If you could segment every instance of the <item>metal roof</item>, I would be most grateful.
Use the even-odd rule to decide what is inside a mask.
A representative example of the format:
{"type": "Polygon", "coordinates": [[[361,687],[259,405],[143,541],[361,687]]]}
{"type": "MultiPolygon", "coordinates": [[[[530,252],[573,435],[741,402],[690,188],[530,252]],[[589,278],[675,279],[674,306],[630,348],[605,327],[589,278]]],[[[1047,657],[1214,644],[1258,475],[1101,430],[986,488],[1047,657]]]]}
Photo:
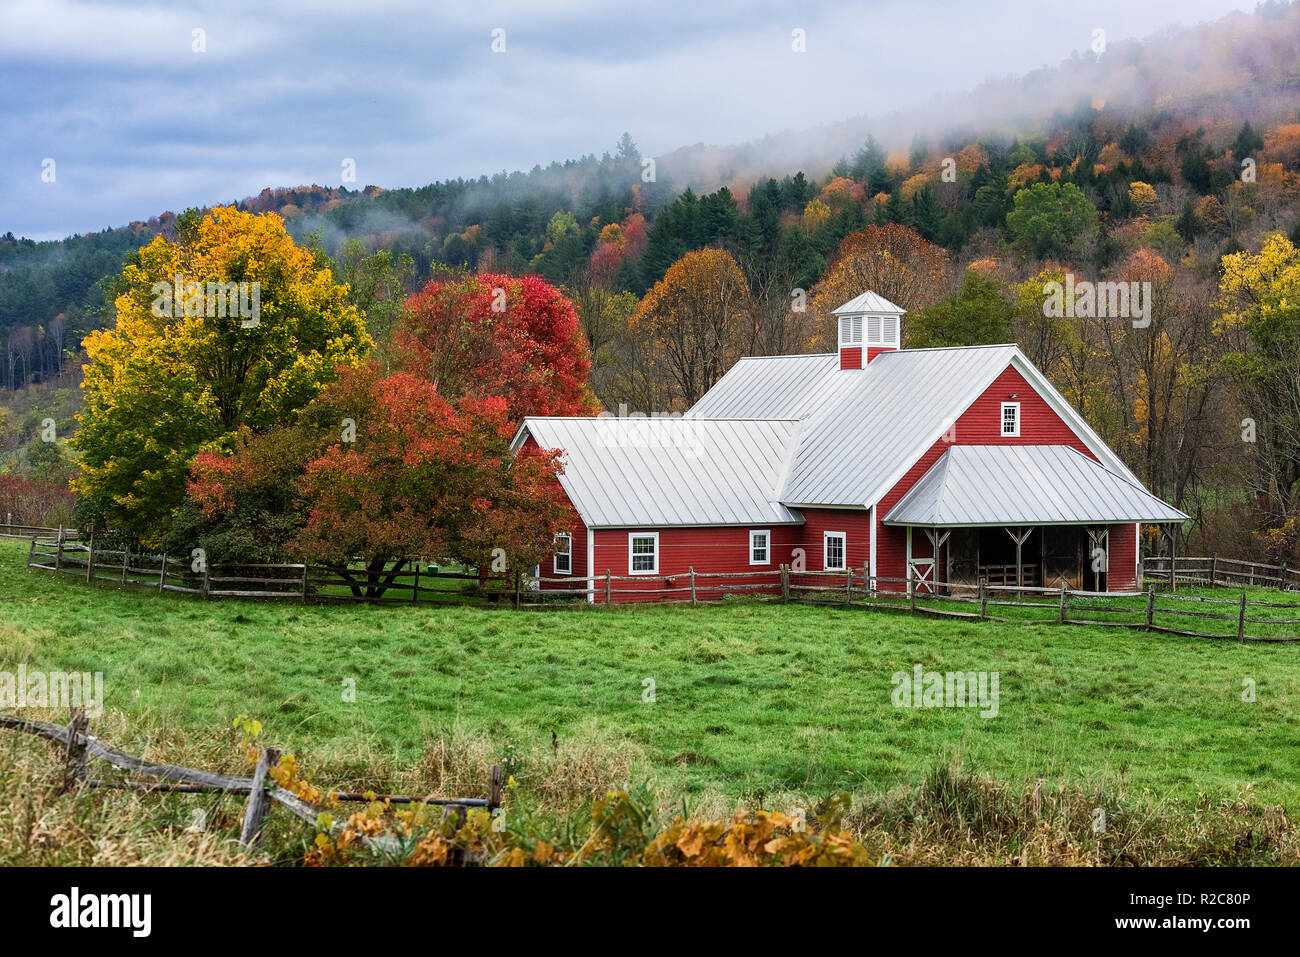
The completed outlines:
{"type": "Polygon", "coordinates": [[[826,354],[742,358],[685,414],[685,418],[741,418],[745,419],[804,418],[810,408],[817,408],[816,396],[840,377],[838,353],[826,354]]]}
{"type": "Polygon", "coordinates": [[[956,445],[948,449],[882,520],[888,525],[948,526],[1083,524],[1183,521],[1187,516],[1128,479],[1110,471],[1073,447],[1056,445],[1008,445],[968,446],[956,445]]]}
{"type": "Polygon", "coordinates": [[[893,485],[1019,354],[1014,344],[976,347],[886,351],[876,356],[864,369],[854,375],[832,400],[805,422],[782,500],[793,505],[871,505],[893,485]]]}
{"type": "Polygon", "coordinates": [[[526,417],[512,445],[516,451],[530,434],[542,448],[564,450],[564,469],[559,482],[588,527],[636,527],[702,525],[757,525],[801,523],[803,516],[780,503],[778,490],[796,443],[798,421],[775,419],[759,420],[613,417],[608,415],[588,418],[526,417]]]}
{"type": "Polygon", "coordinates": [[[906,311],[883,297],[871,291],[866,291],[833,311],[833,315],[864,313],[879,314],[889,314],[904,315],[906,311]]]}

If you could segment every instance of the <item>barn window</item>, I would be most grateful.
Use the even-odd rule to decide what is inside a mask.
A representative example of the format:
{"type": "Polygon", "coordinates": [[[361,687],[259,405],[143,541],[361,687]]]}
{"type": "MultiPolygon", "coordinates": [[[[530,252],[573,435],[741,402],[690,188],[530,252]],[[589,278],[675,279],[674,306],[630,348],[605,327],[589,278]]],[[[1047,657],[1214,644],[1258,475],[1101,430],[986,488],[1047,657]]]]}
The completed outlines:
{"type": "Polygon", "coordinates": [[[824,533],[824,557],[823,568],[828,571],[835,570],[846,570],[846,538],[845,533],[828,531],[824,533]]]}
{"type": "Polygon", "coordinates": [[[839,331],[839,345],[844,346],[861,346],[863,341],[862,332],[862,316],[846,316],[840,318],[839,331]]]}
{"type": "Polygon", "coordinates": [[[1018,437],[1020,433],[1020,403],[1003,402],[1001,406],[1001,436],[1006,437],[1018,437]]]}
{"type": "Polygon", "coordinates": [[[658,533],[629,533],[629,574],[657,574],[659,565],[658,542],[658,533]]]}
{"type": "Polygon", "coordinates": [[[566,533],[561,533],[556,536],[553,569],[555,574],[569,576],[572,571],[572,536],[566,533]]]}
{"type": "Polygon", "coordinates": [[[768,530],[750,530],[750,565],[765,565],[770,563],[769,553],[770,534],[768,530]]]}

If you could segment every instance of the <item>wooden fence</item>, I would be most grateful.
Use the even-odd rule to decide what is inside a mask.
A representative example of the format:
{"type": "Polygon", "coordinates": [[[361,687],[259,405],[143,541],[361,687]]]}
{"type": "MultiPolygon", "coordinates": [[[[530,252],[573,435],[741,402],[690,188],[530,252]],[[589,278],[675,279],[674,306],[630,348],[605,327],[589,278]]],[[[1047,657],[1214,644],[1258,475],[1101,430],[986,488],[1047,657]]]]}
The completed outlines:
{"type": "Polygon", "coordinates": [[[1207,557],[1177,556],[1172,562],[1168,556],[1149,557],[1143,560],[1143,570],[1147,579],[1167,584],[1174,590],[1180,584],[1240,587],[1270,587],[1288,590],[1300,590],[1300,572],[1285,565],[1273,565],[1212,556],[1207,557]]]}
{"type": "MultiPolygon", "coordinates": [[[[989,583],[940,583],[870,575],[867,567],[842,571],[796,571],[785,565],[776,570],[748,572],[698,572],[691,568],[684,574],[617,576],[608,570],[594,577],[482,578],[473,573],[430,572],[398,563],[377,572],[386,583],[383,595],[367,595],[366,569],[295,564],[206,566],[203,572],[168,556],[95,549],[88,543],[32,539],[28,567],[80,575],[87,581],[102,580],[210,598],[243,598],[308,602],[362,601],[388,603],[482,604],[490,600],[507,601],[519,608],[569,609],[641,601],[690,604],[715,603],[731,596],[913,612],[944,617],[1031,623],[1036,621],[1132,628],[1190,636],[1265,642],[1300,642],[1300,603],[1250,601],[1244,589],[1239,597],[1193,596],[1157,591],[1153,583],[1147,591],[1120,593],[989,583]],[[1217,634],[1190,630],[1195,623],[1224,622],[1217,634]],[[462,590],[464,581],[474,583],[471,591],[462,590]]],[[[1249,584],[1276,586],[1289,580],[1271,566],[1238,569],[1239,563],[1189,558],[1176,560],[1176,582],[1201,586],[1238,584],[1243,574],[1249,584]]],[[[1158,575],[1161,559],[1150,559],[1149,579],[1165,582],[1158,575]]]]}
{"type": "MultiPolygon", "coordinates": [[[[281,751],[272,747],[263,749],[252,778],[209,772],[181,766],[151,762],[105,744],[89,733],[89,723],[84,708],[74,708],[67,726],[0,713],[0,727],[31,734],[62,745],[65,750],[64,791],[80,786],[165,793],[221,793],[249,795],[239,843],[249,846],[260,841],[265,818],[272,803],[278,803],[307,824],[318,827],[324,809],[315,806],[268,780],[269,770],[280,761],[281,751]],[[153,781],[96,779],[89,776],[89,758],[101,759],[115,768],[160,780],[153,781]]],[[[469,807],[483,807],[490,813],[501,805],[504,777],[501,764],[489,768],[487,798],[444,798],[332,792],[338,801],[357,802],[376,800],[398,803],[422,803],[444,806],[444,818],[454,817],[458,825],[464,822],[469,807]]],[[[389,837],[363,839],[368,846],[390,851],[397,845],[389,837]]],[[[332,825],[331,834],[336,835],[347,825],[342,821],[332,825]]]]}
{"type": "Polygon", "coordinates": [[[79,537],[78,530],[74,528],[33,526],[7,522],[0,525],[0,537],[21,538],[25,539],[41,535],[56,536],[60,538],[75,539],[79,537]]]}

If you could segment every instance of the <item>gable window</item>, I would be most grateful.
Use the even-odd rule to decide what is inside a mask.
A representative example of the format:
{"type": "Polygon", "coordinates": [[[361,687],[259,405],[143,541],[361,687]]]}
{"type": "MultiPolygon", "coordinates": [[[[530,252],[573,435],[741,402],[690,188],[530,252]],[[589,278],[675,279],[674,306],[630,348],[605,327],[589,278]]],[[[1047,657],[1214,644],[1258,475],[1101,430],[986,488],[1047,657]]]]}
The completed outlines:
{"type": "Polygon", "coordinates": [[[750,565],[765,565],[770,563],[770,535],[768,530],[751,530],[749,534],[750,565]]]}
{"type": "Polygon", "coordinates": [[[572,536],[566,533],[561,533],[556,536],[555,543],[553,570],[555,574],[567,576],[572,573],[572,536]]]}
{"type": "Polygon", "coordinates": [[[839,329],[839,345],[844,346],[861,346],[863,342],[863,320],[861,316],[845,316],[840,318],[839,329]]]}
{"type": "Polygon", "coordinates": [[[828,571],[837,570],[846,570],[846,533],[840,532],[826,531],[824,535],[824,554],[823,569],[828,571]]]}
{"type": "Polygon", "coordinates": [[[646,574],[653,575],[658,573],[659,561],[659,550],[658,533],[629,533],[629,575],[646,574]]]}
{"type": "Polygon", "coordinates": [[[1001,436],[1006,437],[1020,437],[1020,403],[1004,402],[1001,406],[1001,436]]]}

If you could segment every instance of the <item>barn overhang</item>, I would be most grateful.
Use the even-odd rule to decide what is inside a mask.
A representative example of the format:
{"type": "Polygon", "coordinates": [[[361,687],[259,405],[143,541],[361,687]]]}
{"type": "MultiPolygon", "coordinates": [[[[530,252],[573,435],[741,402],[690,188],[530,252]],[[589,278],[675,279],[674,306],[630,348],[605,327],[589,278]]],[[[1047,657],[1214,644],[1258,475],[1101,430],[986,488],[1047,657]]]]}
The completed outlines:
{"type": "Polygon", "coordinates": [[[1189,516],[1070,446],[974,445],[950,447],[883,518],[884,525],[946,529],[963,527],[1100,526],[1131,523],[1179,523],[1189,516]]]}

